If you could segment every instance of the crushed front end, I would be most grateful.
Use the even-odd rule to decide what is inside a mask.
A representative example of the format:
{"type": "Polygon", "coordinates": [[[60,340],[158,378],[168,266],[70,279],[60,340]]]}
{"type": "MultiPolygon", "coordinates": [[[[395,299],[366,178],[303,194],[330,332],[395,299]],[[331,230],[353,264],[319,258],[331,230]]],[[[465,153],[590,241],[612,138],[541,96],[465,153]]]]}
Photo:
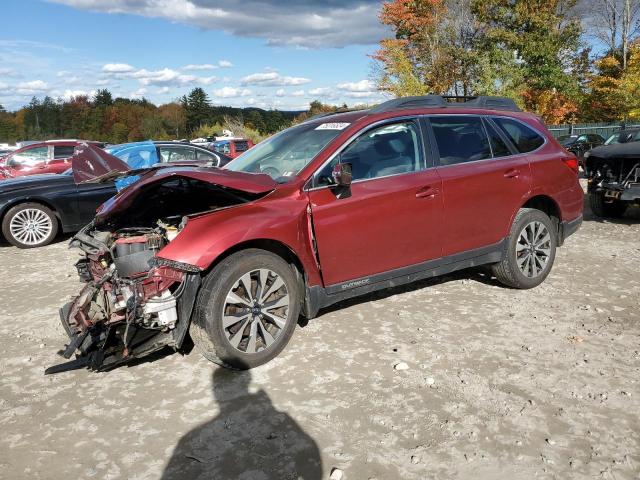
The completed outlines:
{"type": "Polygon", "coordinates": [[[586,160],[586,172],[588,180],[588,193],[601,193],[607,201],[618,201],[634,203],[640,203],[640,146],[638,146],[636,155],[627,155],[623,157],[590,155],[586,160]]]}
{"type": "Polygon", "coordinates": [[[199,269],[194,266],[169,262],[155,255],[178,234],[181,226],[161,224],[154,228],[123,228],[112,232],[99,230],[91,224],[76,235],[70,244],[84,251],[84,257],[76,263],[79,276],[84,285],[80,293],[60,310],[61,321],[71,340],[61,355],[69,360],[77,352],[77,359],[47,369],[46,374],[85,367],[94,370],[105,370],[136,358],[142,357],[167,346],[177,350],[181,347],[188,330],[188,322],[200,281],[199,269]]]}

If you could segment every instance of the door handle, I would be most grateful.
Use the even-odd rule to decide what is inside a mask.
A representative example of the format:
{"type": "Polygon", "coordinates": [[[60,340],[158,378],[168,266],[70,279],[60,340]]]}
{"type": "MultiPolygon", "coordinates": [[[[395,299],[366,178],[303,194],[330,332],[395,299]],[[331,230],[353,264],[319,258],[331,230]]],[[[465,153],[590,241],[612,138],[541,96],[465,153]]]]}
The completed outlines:
{"type": "Polygon", "coordinates": [[[439,194],[439,190],[438,189],[433,187],[428,186],[420,189],[415,194],[416,198],[432,198],[439,194]]]}
{"type": "Polygon", "coordinates": [[[520,170],[518,169],[510,169],[504,173],[504,177],[507,178],[517,178],[520,174],[520,170]]]}

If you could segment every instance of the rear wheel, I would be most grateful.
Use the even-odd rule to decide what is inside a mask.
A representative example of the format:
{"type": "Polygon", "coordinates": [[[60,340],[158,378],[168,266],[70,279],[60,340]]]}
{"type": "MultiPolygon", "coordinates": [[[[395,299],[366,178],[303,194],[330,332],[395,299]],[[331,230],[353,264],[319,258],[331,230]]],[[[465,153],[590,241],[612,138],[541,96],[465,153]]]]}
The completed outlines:
{"type": "Polygon", "coordinates": [[[257,249],[249,249],[231,255],[214,268],[208,276],[198,297],[195,314],[190,331],[195,345],[205,358],[220,365],[240,369],[252,368],[265,363],[276,357],[285,347],[293,334],[300,310],[298,284],[292,267],[280,257],[270,252],[257,249]]]}
{"type": "Polygon", "coordinates": [[[49,244],[56,237],[58,230],[58,224],[56,216],[50,209],[43,205],[36,203],[25,203],[12,207],[6,214],[2,222],[2,232],[7,241],[16,247],[25,249],[39,247],[49,244]]]}
{"type": "Polygon", "coordinates": [[[543,282],[551,270],[555,257],[557,241],[557,230],[553,221],[544,213],[536,209],[524,208],[519,210],[513,222],[508,240],[507,250],[502,261],[492,265],[493,273],[501,283],[514,288],[523,289],[533,288],[543,282]]]}
{"type": "Polygon", "coordinates": [[[605,202],[605,198],[603,192],[592,192],[588,194],[589,196],[589,201],[592,212],[598,217],[607,218],[605,217],[614,218],[618,218],[623,216],[627,208],[627,204],[619,200],[614,200],[610,202],[605,202]]]}

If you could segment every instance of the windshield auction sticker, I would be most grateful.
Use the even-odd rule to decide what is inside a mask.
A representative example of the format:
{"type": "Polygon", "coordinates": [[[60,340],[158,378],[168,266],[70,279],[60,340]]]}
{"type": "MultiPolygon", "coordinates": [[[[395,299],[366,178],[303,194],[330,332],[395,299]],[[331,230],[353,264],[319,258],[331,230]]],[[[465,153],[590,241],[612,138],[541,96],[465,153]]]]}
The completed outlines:
{"type": "Polygon", "coordinates": [[[350,125],[350,123],[323,123],[314,129],[317,130],[342,130],[346,128],[346,127],[350,125]]]}

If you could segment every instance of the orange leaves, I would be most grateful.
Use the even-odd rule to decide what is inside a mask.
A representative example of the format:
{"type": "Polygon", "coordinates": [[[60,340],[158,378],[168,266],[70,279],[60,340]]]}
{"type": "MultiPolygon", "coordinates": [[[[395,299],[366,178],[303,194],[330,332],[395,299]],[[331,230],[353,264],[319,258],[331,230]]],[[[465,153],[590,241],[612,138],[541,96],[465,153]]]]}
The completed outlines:
{"type": "Polygon", "coordinates": [[[553,90],[543,90],[527,89],[522,94],[527,110],[533,111],[542,117],[547,124],[559,124],[570,119],[578,110],[578,104],[567,97],[553,90]]]}

